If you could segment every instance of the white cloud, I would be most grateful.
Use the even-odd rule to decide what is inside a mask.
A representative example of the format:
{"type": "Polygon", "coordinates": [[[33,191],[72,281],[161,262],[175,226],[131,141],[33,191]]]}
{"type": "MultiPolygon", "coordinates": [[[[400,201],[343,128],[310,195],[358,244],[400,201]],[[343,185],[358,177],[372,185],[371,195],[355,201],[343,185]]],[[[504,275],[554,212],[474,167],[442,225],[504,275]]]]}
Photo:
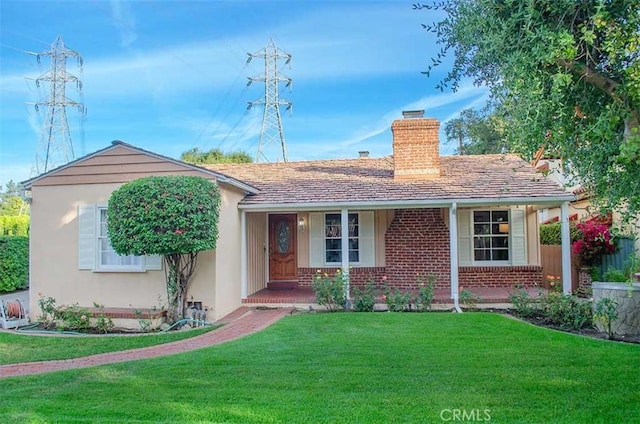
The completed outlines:
{"type": "MultiPolygon", "coordinates": [[[[380,118],[372,127],[362,128],[357,131],[354,135],[340,143],[340,145],[346,147],[361,143],[366,140],[374,137],[388,130],[392,122],[402,116],[402,111],[409,110],[424,110],[426,118],[430,116],[430,113],[444,106],[460,102],[470,98],[474,98],[471,104],[486,101],[486,89],[469,85],[464,85],[459,90],[454,93],[443,93],[427,96],[415,101],[390,111],[380,118]]],[[[469,107],[467,103],[462,109],[469,107]]]]}
{"type": "MultiPolygon", "coordinates": [[[[249,76],[262,72],[263,63],[258,59],[246,66],[246,52],[259,50],[273,35],[280,47],[293,55],[292,69],[283,68],[282,72],[294,78],[294,85],[312,79],[333,80],[377,76],[407,72],[418,73],[426,63],[433,42],[419,25],[424,16],[402,7],[379,5],[372,7],[352,6],[348,4],[329,3],[335,7],[313,11],[279,27],[269,27],[255,32],[229,38],[211,38],[204,41],[179,43],[145,50],[133,49],[132,43],[137,36],[135,22],[130,6],[125,0],[111,0],[112,20],[120,32],[123,45],[130,48],[102,58],[88,58],[86,53],[82,78],[87,96],[102,98],[114,96],[160,93],[163,95],[225,89],[238,75],[249,76]]],[[[16,80],[22,76],[5,74],[0,77],[2,89],[16,87],[16,80]]]]}
{"type": "Polygon", "coordinates": [[[113,23],[118,30],[120,35],[121,45],[123,47],[128,47],[135,42],[138,37],[136,29],[136,23],[129,3],[125,0],[110,0],[111,11],[111,15],[113,23]]]}

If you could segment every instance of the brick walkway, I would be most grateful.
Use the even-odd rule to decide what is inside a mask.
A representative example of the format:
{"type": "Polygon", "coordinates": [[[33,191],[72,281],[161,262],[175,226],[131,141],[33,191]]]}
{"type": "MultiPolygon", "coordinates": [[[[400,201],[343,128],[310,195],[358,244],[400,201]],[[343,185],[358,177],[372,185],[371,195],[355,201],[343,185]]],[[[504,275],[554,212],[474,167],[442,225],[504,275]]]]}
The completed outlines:
{"type": "Polygon", "coordinates": [[[256,309],[248,307],[242,307],[216,322],[226,324],[222,327],[198,336],[183,340],[164,344],[137,349],[99,354],[80,358],[4,365],[0,366],[0,378],[44,373],[62,370],[82,368],[176,354],[210,346],[233,340],[258,331],[267,327],[293,311],[293,308],[264,309],[256,309]]]}

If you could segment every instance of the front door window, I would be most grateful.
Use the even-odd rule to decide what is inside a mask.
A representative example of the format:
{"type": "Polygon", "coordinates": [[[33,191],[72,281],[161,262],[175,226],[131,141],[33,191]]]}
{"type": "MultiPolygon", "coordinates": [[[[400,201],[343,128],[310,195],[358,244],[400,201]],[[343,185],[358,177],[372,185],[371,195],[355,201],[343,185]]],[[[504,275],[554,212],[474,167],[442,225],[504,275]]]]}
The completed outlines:
{"type": "Polygon", "coordinates": [[[289,252],[290,238],[290,227],[288,222],[284,220],[280,220],[276,228],[277,234],[276,240],[277,244],[277,249],[280,254],[285,254],[289,252]]]}

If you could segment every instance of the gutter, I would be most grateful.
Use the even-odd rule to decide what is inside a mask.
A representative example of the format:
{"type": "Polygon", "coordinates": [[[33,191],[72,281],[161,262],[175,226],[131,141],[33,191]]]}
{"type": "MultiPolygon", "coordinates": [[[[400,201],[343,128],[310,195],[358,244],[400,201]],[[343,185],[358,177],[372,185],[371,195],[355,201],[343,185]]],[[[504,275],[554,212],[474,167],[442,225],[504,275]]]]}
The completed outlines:
{"type": "Polygon", "coordinates": [[[566,195],[547,197],[489,198],[455,199],[406,200],[384,201],[349,201],[327,202],[298,202],[273,204],[265,203],[239,203],[238,208],[243,210],[259,212],[282,211],[310,211],[324,209],[340,209],[344,208],[355,209],[368,209],[366,210],[397,208],[445,208],[455,203],[462,207],[481,206],[537,205],[542,206],[558,206],[564,202],[575,200],[575,195],[566,195]]]}

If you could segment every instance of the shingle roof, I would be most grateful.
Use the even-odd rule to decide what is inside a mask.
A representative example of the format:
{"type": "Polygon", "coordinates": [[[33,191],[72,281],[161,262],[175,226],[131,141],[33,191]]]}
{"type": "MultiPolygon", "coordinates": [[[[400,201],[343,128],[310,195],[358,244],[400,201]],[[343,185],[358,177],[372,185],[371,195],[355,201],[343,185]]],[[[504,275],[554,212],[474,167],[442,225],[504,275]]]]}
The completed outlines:
{"type": "Polygon", "coordinates": [[[440,178],[417,180],[393,180],[393,157],[358,159],[310,161],[279,163],[232,164],[204,165],[210,169],[215,170],[247,183],[259,189],[259,193],[245,197],[241,204],[248,205],[268,205],[359,202],[434,201],[487,199],[501,201],[529,198],[538,202],[565,200],[571,200],[573,196],[556,183],[546,178],[526,162],[515,155],[441,156],[441,174],[440,178]]]}

